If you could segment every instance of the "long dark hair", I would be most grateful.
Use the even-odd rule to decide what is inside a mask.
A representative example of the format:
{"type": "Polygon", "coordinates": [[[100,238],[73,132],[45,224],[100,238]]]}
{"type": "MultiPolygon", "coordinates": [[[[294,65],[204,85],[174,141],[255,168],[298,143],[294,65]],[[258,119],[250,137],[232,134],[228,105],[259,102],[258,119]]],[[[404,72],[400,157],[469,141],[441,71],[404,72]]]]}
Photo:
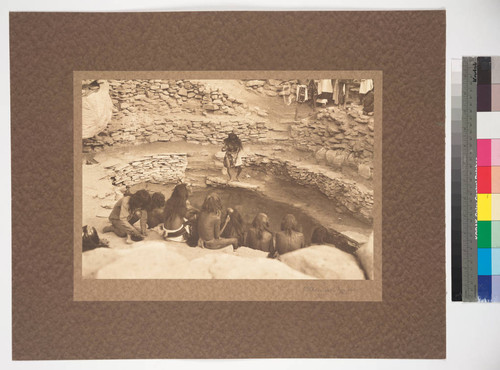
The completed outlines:
{"type": "Polygon", "coordinates": [[[300,226],[298,224],[295,217],[291,214],[287,214],[283,219],[281,225],[281,230],[285,232],[286,234],[291,235],[292,231],[301,232],[300,226]]]}
{"type": "Polygon", "coordinates": [[[175,186],[175,187],[170,198],[166,202],[164,210],[164,217],[165,221],[171,220],[177,216],[182,218],[186,216],[187,210],[187,202],[189,194],[186,184],[179,184],[175,186]]]}
{"type": "Polygon", "coordinates": [[[130,196],[129,207],[132,212],[138,209],[147,209],[150,207],[151,201],[151,197],[148,191],[144,190],[140,190],[130,196]]]}
{"type": "Polygon", "coordinates": [[[229,133],[227,138],[225,139],[224,140],[224,144],[230,148],[230,149],[237,150],[242,150],[243,148],[242,142],[241,141],[238,136],[234,133],[229,133]]]}
{"type": "Polygon", "coordinates": [[[165,196],[160,192],[156,192],[152,195],[151,200],[151,209],[159,208],[163,208],[165,205],[165,196]]]}
{"type": "Polygon", "coordinates": [[[264,213],[260,213],[255,216],[255,217],[252,223],[252,225],[257,231],[257,237],[260,241],[262,239],[265,231],[272,233],[270,232],[269,225],[268,216],[264,213]]]}
{"type": "Polygon", "coordinates": [[[216,193],[212,193],[208,195],[207,196],[202,206],[202,211],[204,211],[210,213],[220,214],[222,210],[222,203],[220,198],[216,193]]]}
{"type": "Polygon", "coordinates": [[[235,208],[231,213],[229,213],[230,219],[229,223],[227,225],[226,230],[225,228],[223,237],[235,237],[233,236],[241,237],[244,233],[244,222],[242,216],[235,208]]]}
{"type": "Polygon", "coordinates": [[[325,244],[327,240],[328,232],[326,228],[322,226],[317,226],[313,231],[311,238],[311,243],[314,244],[325,244]]]}

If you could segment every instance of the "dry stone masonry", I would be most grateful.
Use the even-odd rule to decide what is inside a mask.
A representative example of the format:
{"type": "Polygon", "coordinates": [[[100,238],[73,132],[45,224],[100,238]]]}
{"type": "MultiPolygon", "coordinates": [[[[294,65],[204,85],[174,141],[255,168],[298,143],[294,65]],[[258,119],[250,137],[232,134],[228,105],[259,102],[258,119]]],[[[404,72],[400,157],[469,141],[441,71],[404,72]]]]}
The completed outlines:
{"type": "Polygon", "coordinates": [[[169,183],[176,183],[183,180],[185,175],[185,171],[188,163],[186,154],[182,153],[170,153],[166,154],[148,155],[125,164],[113,166],[110,169],[115,173],[112,177],[113,185],[122,185],[131,186],[140,183],[148,182],[160,184],[169,183]]]}
{"type": "Polygon", "coordinates": [[[255,142],[266,136],[267,128],[264,112],[257,112],[258,118],[252,118],[247,104],[219,90],[206,87],[201,83],[185,80],[110,80],[110,94],[113,104],[113,114],[110,124],[99,134],[83,141],[85,151],[117,144],[138,144],[146,142],[165,141],[176,141],[185,140],[197,143],[201,142],[220,143],[234,128],[243,141],[255,142]]]}
{"type": "Polygon", "coordinates": [[[372,178],[373,164],[374,136],[374,118],[363,114],[361,110],[352,108],[345,112],[337,108],[321,109],[314,119],[304,119],[299,123],[291,126],[291,139],[297,148],[315,152],[316,160],[320,163],[326,162],[330,167],[339,168],[346,165],[357,169],[361,176],[367,179],[372,178]]]}
{"type": "Polygon", "coordinates": [[[298,84],[298,80],[285,80],[269,79],[267,80],[244,80],[245,85],[246,89],[254,92],[273,97],[277,96],[281,97],[284,96],[295,95],[298,84]]]}
{"type": "Polygon", "coordinates": [[[308,186],[314,187],[336,203],[336,212],[349,214],[361,221],[371,223],[373,220],[373,190],[367,188],[353,180],[344,177],[340,174],[336,172],[327,170],[323,167],[318,166],[304,165],[288,160],[275,159],[262,154],[247,155],[243,159],[244,165],[248,166],[259,167],[267,172],[286,179],[292,180],[298,184],[308,186]]]}

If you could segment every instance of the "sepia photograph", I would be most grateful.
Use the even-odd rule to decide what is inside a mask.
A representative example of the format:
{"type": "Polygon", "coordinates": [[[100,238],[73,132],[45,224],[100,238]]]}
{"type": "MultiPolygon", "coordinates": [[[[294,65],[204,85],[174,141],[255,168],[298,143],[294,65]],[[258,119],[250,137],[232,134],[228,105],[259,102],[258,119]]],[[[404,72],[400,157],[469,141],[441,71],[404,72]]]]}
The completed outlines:
{"type": "Polygon", "coordinates": [[[346,74],[330,74],[331,78],[201,79],[188,78],[152,79],[102,79],[96,71],[95,77],[74,81],[81,86],[81,248],[74,254],[81,257],[81,278],[86,279],[264,279],[289,280],[374,280],[374,178],[378,176],[374,153],[376,124],[375,83],[373,78],[345,78],[346,74]]]}

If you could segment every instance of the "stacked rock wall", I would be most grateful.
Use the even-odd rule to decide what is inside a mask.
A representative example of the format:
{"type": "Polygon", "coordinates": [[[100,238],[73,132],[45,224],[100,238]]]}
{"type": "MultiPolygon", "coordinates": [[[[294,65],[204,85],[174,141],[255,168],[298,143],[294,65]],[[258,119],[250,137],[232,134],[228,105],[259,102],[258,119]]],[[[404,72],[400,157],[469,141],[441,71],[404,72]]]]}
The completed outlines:
{"type": "Polygon", "coordinates": [[[259,154],[254,154],[243,157],[243,161],[246,166],[260,167],[267,172],[287,179],[301,185],[314,187],[336,203],[337,205],[336,211],[340,213],[346,213],[351,215],[356,218],[369,223],[373,222],[373,190],[368,189],[354,181],[346,178],[333,171],[327,171],[324,167],[307,165],[301,165],[288,160],[282,160],[275,158],[271,158],[265,155],[259,154]]]}
{"type": "Polygon", "coordinates": [[[232,131],[231,126],[243,141],[258,141],[265,136],[267,131],[265,119],[260,117],[256,120],[249,116],[248,106],[244,102],[229,95],[219,90],[206,87],[202,84],[186,80],[110,80],[110,93],[113,103],[113,115],[110,123],[103,132],[89,139],[83,140],[84,150],[88,151],[95,148],[100,148],[117,144],[137,144],[145,142],[185,140],[195,142],[220,143],[227,134],[232,131]]]}
{"type": "Polygon", "coordinates": [[[287,96],[291,95],[295,96],[297,87],[298,83],[299,84],[298,80],[285,80],[269,79],[267,80],[244,80],[245,87],[249,90],[269,96],[287,96]]]}
{"type": "Polygon", "coordinates": [[[320,162],[325,162],[336,169],[346,165],[356,168],[360,175],[368,179],[372,177],[373,165],[374,137],[374,116],[366,116],[358,109],[351,108],[347,114],[337,108],[327,108],[319,111],[315,118],[302,120],[299,124],[292,125],[290,131],[291,141],[300,149],[315,152],[316,159],[320,162]]]}
{"type": "Polygon", "coordinates": [[[187,162],[187,155],[183,153],[169,153],[167,154],[161,154],[145,156],[125,164],[111,167],[111,169],[114,173],[112,180],[113,185],[122,185],[131,186],[136,184],[145,182],[156,183],[176,183],[184,179],[187,162]]]}
{"type": "Polygon", "coordinates": [[[147,113],[139,113],[132,116],[125,117],[120,121],[111,123],[103,133],[93,138],[84,140],[84,145],[87,149],[106,145],[125,144],[138,144],[146,142],[167,141],[179,141],[184,140],[190,143],[200,144],[205,143],[220,144],[230,132],[235,132],[243,142],[260,142],[265,141],[268,130],[265,120],[261,119],[257,120],[245,118],[240,119],[232,117],[216,116],[205,117],[201,116],[193,117],[186,116],[173,119],[147,113]]]}

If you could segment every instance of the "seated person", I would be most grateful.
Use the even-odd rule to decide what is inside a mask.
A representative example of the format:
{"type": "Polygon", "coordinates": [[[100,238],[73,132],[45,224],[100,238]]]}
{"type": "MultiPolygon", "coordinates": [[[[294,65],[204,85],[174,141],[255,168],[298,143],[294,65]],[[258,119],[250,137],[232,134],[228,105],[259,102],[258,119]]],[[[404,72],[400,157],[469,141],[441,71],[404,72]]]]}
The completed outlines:
{"type": "Polygon", "coordinates": [[[230,215],[227,216],[225,224],[223,228],[220,227],[221,219],[222,203],[218,195],[214,193],[207,196],[202,206],[198,221],[199,246],[210,249],[219,249],[231,245],[236,248],[238,247],[238,238],[220,238],[220,233],[230,220],[230,215]]]}
{"type": "Polygon", "coordinates": [[[281,225],[281,231],[276,234],[275,248],[278,254],[281,255],[305,247],[305,240],[300,228],[295,218],[292,214],[288,214],[283,218],[281,225]]]}
{"type": "Polygon", "coordinates": [[[109,217],[111,225],[104,227],[103,231],[104,233],[113,232],[120,237],[126,237],[126,243],[130,244],[134,241],[141,241],[147,233],[146,229],[147,223],[147,209],[149,208],[151,201],[151,197],[146,190],[139,190],[134,194],[125,196],[116,203],[109,217]],[[133,226],[133,224],[140,220],[140,231],[133,226]]]}
{"type": "Polygon", "coordinates": [[[82,252],[89,251],[101,247],[109,247],[109,243],[106,239],[100,238],[96,229],[88,225],[82,226],[82,252]]]}
{"type": "Polygon", "coordinates": [[[151,202],[151,206],[148,212],[147,225],[150,229],[155,227],[164,222],[164,216],[165,196],[161,192],[157,192],[152,195],[151,202]]]}
{"type": "Polygon", "coordinates": [[[241,215],[237,209],[227,208],[227,216],[229,216],[229,220],[226,226],[220,234],[224,238],[238,238],[238,245],[244,245],[244,223],[243,219],[241,215]]]}
{"type": "Polygon", "coordinates": [[[189,191],[186,184],[177,184],[175,187],[170,198],[166,202],[163,215],[164,221],[163,235],[164,239],[172,241],[183,242],[188,238],[189,230],[186,217],[188,211],[189,201],[188,203],[189,191]]]}
{"type": "Polygon", "coordinates": [[[273,235],[269,228],[269,223],[267,215],[263,213],[259,213],[254,219],[252,223],[252,227],[248,230],[245,241],[244,245],[250,248],[263,251],[270,253],[274,251],[273,235]]]}
{"type": "Polygon", "coordinates": [[[317,226],[313,231],[311,238],[311,244],[321,245],[329,243],[327,241],[328,232],[326,228],[322,226],[317,226]]]}

